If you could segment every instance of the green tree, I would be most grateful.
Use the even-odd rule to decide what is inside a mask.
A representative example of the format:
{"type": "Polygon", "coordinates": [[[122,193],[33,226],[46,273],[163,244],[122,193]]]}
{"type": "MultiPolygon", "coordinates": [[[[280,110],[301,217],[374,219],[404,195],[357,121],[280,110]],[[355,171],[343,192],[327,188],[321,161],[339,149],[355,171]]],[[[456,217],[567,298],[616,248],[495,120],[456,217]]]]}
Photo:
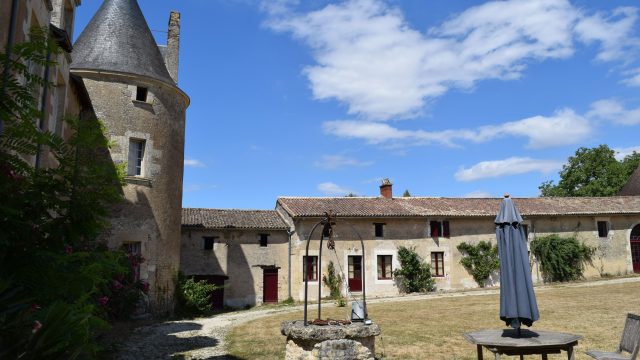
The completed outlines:
{"type": "Polygon", "coordinates": [[[30,36],[30,41],[15,45],[11,59],[0,53],[0,63],[10,71],[2,73],[2,95],[0,99],[0,120],[3,126],[0,135],[0,239],[0,358],[94,358],[97,352],[96,333],[106,326],[105,319],[129,315],[118,313],[118,298],[132,292],[138,295],[146,287],[142,283],[130,280],[131,260],[123,252],[110,252],[96,240],[106,230],[108,208],[122,199],[121,191],[123,168],[115,167],[108,153],[109,144],[99,122],[95,120],[65,119],[71,130],[71,137],[67,139],[39,127],[41,117],[37,96],[42,88],[52,85],[41,77],[30,72],[33,67],[56,67],[47,54],[59,54],[55,42],[47,37],[48,29],[35,29],[30,36]],[[49,152],[59,165],[55,167],[32,167],[32,159],[49,152]]]}
{"type": "Polygon", "coordinates": [[[180,274],[176,293],[178,304],[178,312],[182,315],[190,316],[205,315],[212,311],[211,295],[218,287],[212,284],[207,283],[205,280],[197,281],[192,278],[187,278],[180,274]]]}
{"type": "Polygon", "coordinates": [[[540,260],[544,280],[553,282],[560,281],[570,281],[580,279],[583,275],[586,264],[591,262],[596,249],[588,246],[580,242],[574,237],[563,238],[556,234],[538,238],[532,241],[530,245],[532,253],[540,260]]]}
{"type": "Polygon", "coordinates": [[[574,155],[570,157],[560,173],[560,180],[557,185],[552,181],[546,181],[539,186],[542,196],[548,197],[553,196],[567,196],[571,197],[590,196],[614,196],[628,180],[633,172],[640,164],[640,154],[635,152],[620,161],[616,160],[614,151],[605,144],[594,148],[579,148],[574,155]]]}
{"type": "Polygon", "coordinates": [[[411,195],[408,189],[406,189],[403,194],[402,197],[411,197],[411,195]]]}
{"type": "Polygon", "coordinates": [[[498,249],[497,245],[493,245],[488,241],[481,241],[475,245],[463,242],[458,245],[457,248],[462,254],[462,258],[460,262],[463,266],[472,276],[476,282],[481,287],[485,287],[487,281],[491,275],[500,268],[498,249]]]}
{"type": "Polygon", "coordinates": [[[435,290],[435,281],[432,277],[430,271],[430,266],[424,262],[422,258],[417,253],[413,247],[409,248],[402,246],[398,247],[398,255],[400,263],[400,268],[393,270],[393,276],[399,279],[401,290],[407,293],[418,292],[427,292],[435,290]]]}
{"type": "Polygon", "coordinates": [[[337,300],[341,297],[341,291],[343,280],[342,275],[336,272],[335,267],[333,261],[329,261],[327,269],[327,274],[323,275],[322,280],[324,285],[330,289],[330,295],[332,299],[337,300]]]}

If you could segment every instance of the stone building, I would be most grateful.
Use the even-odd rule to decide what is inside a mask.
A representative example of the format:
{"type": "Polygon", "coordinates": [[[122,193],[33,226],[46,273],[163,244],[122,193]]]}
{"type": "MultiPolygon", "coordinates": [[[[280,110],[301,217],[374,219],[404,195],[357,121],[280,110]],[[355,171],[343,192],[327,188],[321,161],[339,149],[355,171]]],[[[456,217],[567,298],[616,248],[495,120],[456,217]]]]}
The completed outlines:
{"type": "MultiPolygon", "coordinates": [[[[438,289],[458,289],[478,287],[471,275],[460,264],[461,254],[456,248],[461,242],[476,243],[483,240],[495,243],[495,218],[501,199],[405,197],[393,198],[392,183],[386,182],[380,188],[380,197],[279,197],[274,210],[285,224],[269,255],[276,267],[290,264],[291,278],[280,276],[278,285],[287,280],[294,300],[304,300],[304,276],[308,277],[310,299],[316,299],[319,285],[324,296],[329,296],[329,289],[322,285],[321,279],[330,261],[345,278],[343,292],[357,297],[365,290],[368,297],[397,295],[400,291],[392,273],[399,265],[397,251],[400,246],[413,247],[430,266],[438,289]],[[328,250],[323,243],[322,261],[320,265],[319,242],[322,226],[315,227],[328,211],[335,214],[335,250],[328,250]],[[306,244],[310,237],[309,256],[305,258],[306,244]]],[[[577,236],[578,240],[597,248],[592,266],[587,267],[585,277],[598,277],[605,274],[619,275],[640,271],[640,195],[596,198],[514,198],[515,203],[525,218],[525,230],[529,241],[545,235],[558,234],[563,237],[577,236]]],[[[255,303],[260,303],[258,288],[237,285],[245,281],[261,282],[259,271],[248,270],[266,265],[258,259],[265,250],[259,246],[259,232],[233,222],[227,223],[229,214],[221,210],[183,209],[183,243],[181,268],[188,274],[217,274],[228,276],[226,285],[234,288],[234,299],[247,299],[234,305],[255,304],[245,300],[256,298],[255,303]],[[213,253],[209,256],[204,249],[207,236],[215,236],[213,253]],[[231,228],[228,235],[221,235],[227,225],[231,228]],[[237,255],[229,256],[235,246],[237,255]],[[233,243],[224,239],[242,239],[233,243]]],[[[533,281],[543,281],[537,262],[531,257],[533,281]]],[[[499,285],[497,274],[491,280],[491,284],[499,285]]],[[[246,218],[247,224],[257,221],[246,218]]]]}
{"type": "Polygon", "coordinates": [[[618,195],[623,196],[640,196],[640,165],[634,172],[631,176],[627,183],[622,187],[618,194],[618,195]]]}
{"type": "MultiPolygon", "coordinates": [[[[71,131],[62,120],[67,117],[76,117],[88,118],[92,116],[90,101],[86,95],[86,91],[79,78],[70,74],[69,69],[71,61],[73,31],[76,7],[80,5],[80,0],[13,0],[15,1],[0,1],[0,47],[8,56],[12,58],[12,46],[29,40],[31,32],[37,28],[44,30],[55,41],[62,50],[60,54],[52,54],[51,61],[55,62],[55,66],[40,66],[32,63],[28,65],[31,73],[36,74],[52,83],[51,87],[40,87],[36,95],[38,101],[38,107],[42,114],[37,122],[40,129],[50,131],[65,138],[69,137],[71,131]]],[[[57,166],[57,161],[45,148],[38,155],[26,159],[32,166],[45,168],[57,166]]]]}
{"type": "Polygon", "coordinates": [[[166,312],[172,309],[175,284],[180,258],[180,228],[184,158],[185,114],[190,99],[177,85],[180,22],[179,14],[174,12],[170,15],[167,47],[157,45],[136,0],[106,0],[83,31],[74,46],[71,74],[80,77],[87,90],[97,117],[105,123],[108,137],[114,145],[109,153],[116,164],[127,163],[124,189],[125,202],[113,209],[110,232],[104,236],[111,248],[124,248],[130,252],[141,254],[146,260],[138,270],[140,279],[150,284],[150,300],[153,312],[166,312]]]}
{"type": "Polygon", "coordinates": [[[217,309],[223,306],[240,307],[266,303],[275,303],[286,299],[290,296],[289,265],[288,260],[289,238],[288,227],[277,212],[265,210],[244,210],[198,209],[189,208],[183,209],[182,222],[181,271],[186,275],[225,287],[215,293],[213,302],[217,309]]]}

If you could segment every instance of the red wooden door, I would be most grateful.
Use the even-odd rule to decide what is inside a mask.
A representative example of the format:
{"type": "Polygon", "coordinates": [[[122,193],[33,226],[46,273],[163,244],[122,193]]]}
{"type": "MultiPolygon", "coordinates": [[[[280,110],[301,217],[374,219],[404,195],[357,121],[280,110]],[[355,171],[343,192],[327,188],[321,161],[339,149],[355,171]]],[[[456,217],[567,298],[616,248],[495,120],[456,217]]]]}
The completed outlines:
{"type": "Polygon", "coordinates": [[[357,292],[362,291],[362,256],[348,256],[348,282],[349,290],[353,292],[357,292]]]}
{"type": "Polygon", "coordinates": [[[640,273],[640,225],[636,225],[631,231],[630,242],[633,270],[636,273],[640,273]]]}
{"type": "Polygon", "coordinates": [[[263,269],[263,303],[278,303],[278,269],[263,269]]]}

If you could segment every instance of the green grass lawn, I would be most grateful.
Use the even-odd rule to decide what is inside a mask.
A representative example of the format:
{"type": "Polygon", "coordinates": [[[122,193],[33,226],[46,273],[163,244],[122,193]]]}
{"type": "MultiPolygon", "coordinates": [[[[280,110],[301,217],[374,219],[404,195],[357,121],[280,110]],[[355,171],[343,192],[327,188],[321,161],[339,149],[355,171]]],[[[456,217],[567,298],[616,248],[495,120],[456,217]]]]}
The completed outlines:
{"type": "MultiPolygon", "coordinates": [[[[369,316],[380,325],[382,333],[376,340],[376,352],[379,357],[384,354],[384,359],[476,359],[476,347],[464,340],[462,333],[487,328],[503,328],[504,324],[499,319],[499,295],[472,295],[464,297],[443,298],[415,301],[402,301],[369,305],[369,316]]],[[[584,336],[576,348],[576,359],[591,359],[584,354],[587,349],[599,349],[614,351],[618,344],[627,312],[640,314],[640,281],[622,284],[613,284],[584,287],[565,287],[560,285],[542,290],[536,289],[541,318],[531,329],[568,332],[584,336]]],[[[259,319],[234,328],[229,335],[230,354],[242,359],[284,359],[285,337],[280,334],[280,323],[285,320],[303,319],[303,314],[299,312],[259,319]]],[[[325,308],[323,310],[323,318],[348,318],[350,308],[325,308]]],[[[566,359],[566,353],[559,355],[550,355],[548,359],[566,359]]],[[[309,306],[310,319],[315,317],[315,306],[309,306]]],[[[485,358],[492,358],[489,352],[485,350],[485,358]]]]}

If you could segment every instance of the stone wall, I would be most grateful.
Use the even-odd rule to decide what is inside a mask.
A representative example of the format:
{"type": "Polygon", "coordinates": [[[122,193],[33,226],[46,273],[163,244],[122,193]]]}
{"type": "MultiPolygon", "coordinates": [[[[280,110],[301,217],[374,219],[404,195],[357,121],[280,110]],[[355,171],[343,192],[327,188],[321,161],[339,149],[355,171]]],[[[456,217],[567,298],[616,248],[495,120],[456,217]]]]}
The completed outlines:
{"type": "Polygon", "coordinates": [[[128,158],[130,138],[146,140],[141,176],[128,176],[123,191],[126,201],[112,210],[111,230],[104,235],[111,248],[118,248],[127,243],[139,243],[146,262],[141,265],[140,279],[149,282],[152,310],[159,313],[171,311],[173,307],[173,296],[180,258],[180,237],[184,151],[185,110],[189,100],[178,89],[159,82],[133,76],[77,71],[83,78],[92,101],[97,118],[103,121],[113,145],[110,154],[116,164],[126,162],[128,158]],[[136,86],[147,87],[149,94],[147,102],[135,100],[136,86]]]}
{"type": "Polygon", "coordinates": [[[228,276],[224,290],[224,302],[226,306],[235,307],[251,306],[263,303],[263,269],[278,269],[278,301],[286,300],[288,296],[288,236],[286,232],[281,230],[201,229],[183,229],[181,244],[181,271],[186,275],[221,275],[228,276]],[[204,237],[215,237],[212,250],[204,250],[204,237]],[[269,234],[267,246],[263,247],[259,245],[260,234],[269,234]]]}
{"type": "MultiPolygon", "coordinates": [[[[444,276],[435,278],[437,288],[443,290],[452,289],[473,288],[477,286],[471,275],[460,265],[461,255],[457,248],[461,242],[476,243],[482,240],[496,243],[493,218],[485,217],[455,218],[360,218],[338,219],[335,231],[337,235],[336,240],[335,252],[328,250],[323,244],[322,273],[326,274],[328,261],[333,261],[338,271],[347,273],[348,255],[363,255],[357,233],[362,237],[365,248],[365,260],[364,267],[367,297],[397,295],[399,291],[396,280],[379,280],[377,274],[377,255],[392,255],[393,270],[398,267],[397,249],[401,246],[415,248],[418,253],[427,263],[431,263],[431,252],[440,252],[444,253],[444,276]],[[448,220],[450,225],[450,238],[430,237],[429,224],[431,220],[439,221],[448,220]],[[384,223],[384,238],[376,238],[374,232],[374,223],[384,223]],[[346,222],[353,226],[354,231],[346,222]]],[[[525,223],[529,228],[529,242],[537,237],[555,233],[565,237],[575,236],[590,246],[600,247],[592,266],[587,266],[585,277],[599,277],[601,272],[616,275],[632,272],[629,238],[632,227],[640,222],[640,216],[611,215],[607,217],[581,216],[539,217],[526,218],[525,223]],[[597,221],[610,221],[610,230],[607,238],[598,238],[597,221]]],[[[292,283],[294,298],[304,300],[303,259],[307,238],[312,228],[320,219],[316,218],[284,218],[297,230],[292,237],[292,283]]],[[[318,256],[320,227],[314,233],[309,252],[311,256],[318,256]]],[[[319,281],[309,281],[309,300],[316,301],[319,281]]],[[[532,276],[535,281],[541,281],[542,277],[532,256],[532,276]]],[[[489,285],[499,285],[499,277],[497,273],[490,280],[489,285]]],[[[323,286],[322,297],[329,295],[329,289],[323,286]]],[[[282,214],[287,215],[282,209],[276,209],[282,214]]],[[[345,282],[343,293],[347,291],[345,282]]]]}

